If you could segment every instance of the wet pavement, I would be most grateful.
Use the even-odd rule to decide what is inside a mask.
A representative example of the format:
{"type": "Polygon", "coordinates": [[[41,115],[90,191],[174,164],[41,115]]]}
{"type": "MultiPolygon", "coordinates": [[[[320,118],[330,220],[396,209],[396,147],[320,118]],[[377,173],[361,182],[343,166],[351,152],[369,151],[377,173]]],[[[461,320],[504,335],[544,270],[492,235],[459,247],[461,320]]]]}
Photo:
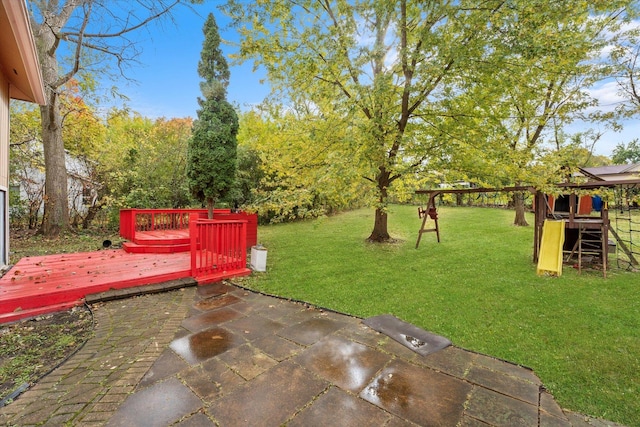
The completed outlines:
{"type": "Polygon", "coordinates": [[[79,352],[12,403],[0,410],[0,425],[165,426],[415,426],[601,426],[612,425],[562,410],[530,369],[454,347],[446,340],[387,315],[364,320],[250,292],[234,286],[218,284],[96,304],[94,310],[97,325],[95,335],[79,352]]]}

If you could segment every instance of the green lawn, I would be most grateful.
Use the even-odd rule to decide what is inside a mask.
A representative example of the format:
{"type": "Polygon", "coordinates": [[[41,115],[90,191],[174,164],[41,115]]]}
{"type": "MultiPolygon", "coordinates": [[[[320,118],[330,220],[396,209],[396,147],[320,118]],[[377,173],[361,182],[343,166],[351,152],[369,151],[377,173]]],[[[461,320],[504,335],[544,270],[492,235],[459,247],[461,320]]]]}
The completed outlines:
{"type": "Polygon", "coordinates": [[[531,367],[562,406],[568,409],[632,426],[640,423],[640,274],[611,270],[606,281],[600,272],[584,270],[580,276],[573,268],[565,266],[562,278],[538,277],[532,259],[533,227],[513,227],[513,211],[482,208],[439,208],[441,243],[437,244],[435,233],[425,233],[418,251],[414,248],[420,223],[415,206],[391,206],[389,218],[390,233],[401,242],[390,245],[377,245],[364,242],[373,225],[373,210],[359,210],[313,221],[260,227],[258,240],[268,248],[267,271],[244,280],[244,285],[267,293],[305,301],[323,307],[362,317],[388,313],[452,340],[455,345],[531,367]]]}

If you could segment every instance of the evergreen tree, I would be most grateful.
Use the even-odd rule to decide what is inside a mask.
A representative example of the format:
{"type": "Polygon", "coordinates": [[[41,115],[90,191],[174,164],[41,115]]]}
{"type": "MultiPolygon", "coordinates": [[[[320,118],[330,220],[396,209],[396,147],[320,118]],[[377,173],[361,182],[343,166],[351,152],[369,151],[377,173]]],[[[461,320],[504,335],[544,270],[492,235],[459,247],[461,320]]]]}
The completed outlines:
{"type": "Polygon", "coordinates": [[[203,28],[205,38],[198,67],[198,73],[204,80],[200,85],[203,97],[198,99],[199,107],[197,114],[198,118],[194,122],[192,136],[189,145],[187,177],[192,194],[201,201],[205,201],[209,210],[209,218],[213,217],[213,208],[216,201],[224,198],[232,187],[235,179],[238,124],[238,117],[233,107],[226,99],[226,91],[229,80],[229,68],[220,48],[220,38],[218,28],[213,14],[209,14],[203,28]]]}

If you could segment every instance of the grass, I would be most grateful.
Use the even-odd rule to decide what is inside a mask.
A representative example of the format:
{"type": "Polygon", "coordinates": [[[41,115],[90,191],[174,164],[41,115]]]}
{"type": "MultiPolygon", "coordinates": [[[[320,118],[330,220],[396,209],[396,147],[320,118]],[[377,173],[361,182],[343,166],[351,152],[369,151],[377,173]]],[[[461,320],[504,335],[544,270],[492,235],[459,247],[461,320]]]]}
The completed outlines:
{"type": "Polygon", "coordinates": [[[640,425],[640,336],[640,275],[611,269],[606,280],[599,271],[583,271],[580,275],[572,268],[565,266],[562,277],[538,277],[532,259],[533,227],[512,227],[514,212],[505,210],[477,208],[439,208],[442,243],[436,243],[435,233],[424,234],[419,250],[414,249],[420,223],[414,206],[392,206],[389,217],[390,233],[401,242],[380,246],[365,242],[373,224],[373,211],[359,210],[313,221],[260,227],[259,240],[268,249],[267,272],[245,279],[243,284],[260,291],[309,302],[327,308],[362,317],[391,313],[402,319],[451,339],[455,345],[532,367],[563,408],[629,425],[640,425]]]}

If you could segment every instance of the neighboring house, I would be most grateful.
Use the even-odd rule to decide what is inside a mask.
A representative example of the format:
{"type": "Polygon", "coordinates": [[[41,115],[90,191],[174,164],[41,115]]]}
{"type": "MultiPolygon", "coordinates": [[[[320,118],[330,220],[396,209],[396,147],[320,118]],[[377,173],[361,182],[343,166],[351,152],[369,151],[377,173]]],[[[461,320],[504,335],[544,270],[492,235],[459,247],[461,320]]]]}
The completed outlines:
{"type": "MultiPolygon", "coordinates": [[[[44,201],[43,201],[45,181],[44,161],[41,144],[37,140],[23,145],[22,149],[29,154],[29,162],[20,166],[11,177],[11,187],[18,194],[21,201],[26,201],[29,208],[29,225],[35,225],[44,213],[44,201]]],[[[75,156],[65,150],[65,164],[67,172],[68,206],[72,220],[78,220],[86,215],[88,208],[95,205],[101,184],[90,179],[95,167],[93,162],[84,158],[75,156]]]]}
{"type": "Polygon", "coordinates": [[[78,216],[83,217],[86,215],[88,208],[96,204],[98,197],[98,191],[101,187],[101,184],[92,180],[91,178],[95,164],[84,158],[76,157],[66,152],[66,158],[65,160],[67,172],[67,179],[69,203],[69,208],[71,216],[78,216]]]}
{"type": "Polygon", "coordinates": [[[615,165],[596,167],[580,168],[581,173],[591,180],[602,181],[616,181],[625,180],[640,179],[640,163],[635,164],[615,165]]]}
{"type": "Polygon", "coordinates": [[[43,83],[34,40],[32,36],[26,4],[24,0],[0,0],[0,268],[4,268],[9,262],[8,193],[9,181],[9,104],[11,98],[36,103],[45,105],[45,97],[43,83]]]}
{"type": "Polygon", "coordinates": [[[474,188],[477,186],[467,181],[459,180],[450,183],[446,182],[438,184],[439,189],[459,189],[474,188]]]}

